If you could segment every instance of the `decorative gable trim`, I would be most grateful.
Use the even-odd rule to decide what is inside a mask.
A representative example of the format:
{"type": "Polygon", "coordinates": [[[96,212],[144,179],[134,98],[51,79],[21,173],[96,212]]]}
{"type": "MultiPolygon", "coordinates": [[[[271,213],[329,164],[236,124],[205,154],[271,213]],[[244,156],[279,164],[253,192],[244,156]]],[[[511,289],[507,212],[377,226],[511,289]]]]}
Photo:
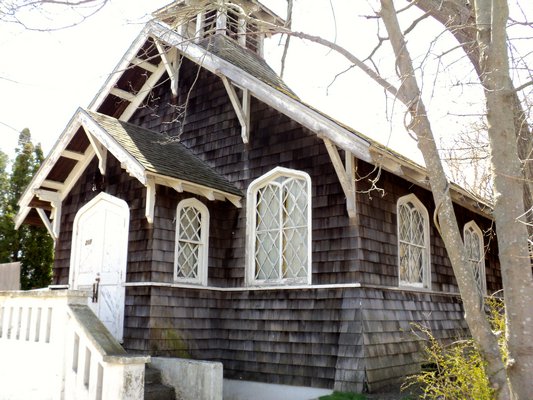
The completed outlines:
{"type": "Polygon", "coordinates": [[[148,24],[147,31],[150,35],[171,46],[175,47],[186,57],[219,77],[224,76],[238,86],[247,89],[259,100],[288,116],[305,127],[316,133],[320,137],[325,137],[329,139],[340,147],[350,152],[360,159],[371,162],[371,158],[368,150],[370,143],[330,120],[321,114],[304,105],[299,101],[275,89],[232,64],[210,53],[199,45],[188,40],[163,23],[154,21],[148,24]]]}
{"type": "Polygon", "coordinates": [[[143,185],[147,184],[144,167],[129,153],[123,149],[121,145],[117,143],[115,139],[101,126],[84,110],[78,110],[80,122],[86,130],[86,132],[91,134],[120,162],[122,167],[132,176],[139,180],[143,185]]]}
{"type": "MultiPolygon", "coordinates": [[[[237,207],[241,207],[241,196],[218,189],[188,181],[165,176],[151,172],[119,143],[107,130],[109,126],[103,126],[88,112],[82,109],[78,109],[58,141],[22,196],[19,202],[20,209],[15,219],[17,229],[27,217],[31,208],[30,202],[36,197],[49,203],[52,211],[49,219],[44,210],[36,211],[54,239],[58,238],[62,203],[94,157],[98,156],[100,172],[105,175],[107,152],[111,153],[120,163],[122,168],[131,176],[147,187],[147,197],[145,215],[149,223],[153,223],[154,215],[156,188],[156,184],[168,186],[174,188],[179,192],[186,191],[203,196],[210,200],[228,200],[237,207]],[[47,179],[53,168],[61,157],[76,161],[65,180],[61,182],[47,179]],[[68,145],[81,128],[85,134],[90,144],[82,154],[67,149],[68,145]]],[[[109,121],[114,121],[119,124],[114,118],[109,121]]]]}

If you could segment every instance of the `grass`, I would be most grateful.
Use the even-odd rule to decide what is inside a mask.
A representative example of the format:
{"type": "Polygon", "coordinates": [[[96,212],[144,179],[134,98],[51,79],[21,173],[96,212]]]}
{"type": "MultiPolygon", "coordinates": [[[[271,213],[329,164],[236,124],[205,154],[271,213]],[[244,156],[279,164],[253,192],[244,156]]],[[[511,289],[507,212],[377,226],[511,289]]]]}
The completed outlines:
{"type": "MultiPolygon", "coordinates": [[[[371,395],[368,397],[364,395],[351,392],[333,392],[332,394],[320,397],[319,400],[362,400],[377,399],[380,398],[375,395],[371,395]]],[[[402,400],[413,400],[419,397],[418,396],[414,396],[410,394],[406,394],[398,398],[402,400]]]]}
{"type": "Polygon", "coordinates": [[[320,397],[319,400],[367,400],[366,396],[365,396],[361,394],[342,392],[333,392],[332,394],[320,397]]]}

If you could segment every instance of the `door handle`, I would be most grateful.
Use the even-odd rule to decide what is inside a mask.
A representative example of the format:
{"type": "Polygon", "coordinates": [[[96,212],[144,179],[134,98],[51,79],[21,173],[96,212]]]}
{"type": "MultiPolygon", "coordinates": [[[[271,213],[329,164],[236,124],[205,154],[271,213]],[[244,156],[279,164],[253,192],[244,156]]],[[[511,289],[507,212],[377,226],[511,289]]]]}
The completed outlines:
{"type": "Polygon", "coordinates": [[[98,302],[99,289],[100,277],[98,273],[92,286],[92,303],[94,303],[98,302]]]}

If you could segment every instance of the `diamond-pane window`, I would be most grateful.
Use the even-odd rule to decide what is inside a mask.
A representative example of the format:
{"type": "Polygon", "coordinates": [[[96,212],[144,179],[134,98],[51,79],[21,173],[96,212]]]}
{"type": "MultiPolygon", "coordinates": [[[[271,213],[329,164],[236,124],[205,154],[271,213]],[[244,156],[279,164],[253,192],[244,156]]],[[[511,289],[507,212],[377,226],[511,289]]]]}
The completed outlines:
{"type": "Polygon", "coordinates": [[[249,283],[260,284],[293,283],[310,283],[311,277],[310,242],[311,217],[310,202],[310,177],[304,173],[283,168],[277,168],[253,182],[248,190],[249,244],[248,272],[247,276],[249,283]]]}
{"type": "Polygon", "coordinates": [[[187,199],[180,202],[177,207],[176,228],[175,272],[175,280],[180,282],[197,283],[207,285],[207,257],[208,243],[209,213],[206,207],[201,202],[196,199],[187,199]]]}
{"type": "Polygon", "coordinates": [[[400,285],[422,287],[430,287],[429,258],[429,223],[427,211],[420,201],[413,195],[409,195],[399,199],[398,204],[398,240],[399,262],[399,277],[400,285]]]}
{"type": "Polygon", "coordinates": [[[485,270],[484,249],[483,236],[482,232],[475,222],[471,221],[464,226],[464,244],[470,266],[473,270],[478,292],[479,292],[481,296],[486,296],[486,283],[485,270]]]}

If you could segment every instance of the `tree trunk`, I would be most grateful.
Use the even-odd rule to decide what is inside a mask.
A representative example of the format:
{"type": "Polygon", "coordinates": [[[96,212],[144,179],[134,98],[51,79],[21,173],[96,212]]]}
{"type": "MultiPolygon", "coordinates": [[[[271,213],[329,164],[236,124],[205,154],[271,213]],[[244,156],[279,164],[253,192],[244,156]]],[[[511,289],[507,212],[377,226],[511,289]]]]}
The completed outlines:
{"type": "Polygon", "coordinates": [[[522,165],[518,155],[515,127],[515,100],[509,72],[506,36],[506,25],[508,17],[508,6],[504,0],[475,0],[476,23],[479,28],[477,40],[480,51],[481,79],[485,90],[489,139],[491,143],[491,160],[493,168],[495,200],[494,211],[506,308],[509,360],[506,367],[512,399],[529,399],[533,390],[533,380],[530,375],[533,368],[533,306],[533,281],[527,243],[528,234],[526,225],[519,221],[524,212],[522,165]]]}
{"type": "Polygon", "coordinates": [[[486,317],[477,291],[472,289],[476,287],[474,274],[467,261],[467,257],[457,222],[449,190],[449,184],[446,177],[434,138],[426,110],[421,97],[421,93],[417,83],[411,58],[407,50],[406,44],[397,19],[392,0],[381,0],[382,8],[380,14],[387,30],[396,58],[396,66],[401,83],[400,90],[401,94],[400,98],[409,99],[406,105],[412,119],[410,126],[411,130],[416,134],[418,141],[418,146],[422,153],[427,168],[440,226],[440,231],[443,239],[456,277],[466,313],[465,317],[471,332],[488,364],[488,375],[493,386],[497,391],[499,399],[509,399],[509,394],[505,372],[496,337],[492,332],[486,317]]]}
{"type": "MultiPolygon", "coordinates": [[[[476,19],[473,7],[470,3],[460,0],[417,0],[415,5],[444,25],[447,29],[458,41],[471,62],[480,80],[483,81],[479,44],[477,40],[477,34],[476,19]]],[[[530,158],[533,153],[533,133],[527,123],[525,111],[511,81],[509,97],[512,96],[512,114],[514,118],[514,129],[518,143],[518,156],[522,163],[523,175],[524,179],[522,188],[523,192],[524,212],[527,212],[522,219],[528,226],[528,235],[533,238],[533,163],[530,158]]]]}

